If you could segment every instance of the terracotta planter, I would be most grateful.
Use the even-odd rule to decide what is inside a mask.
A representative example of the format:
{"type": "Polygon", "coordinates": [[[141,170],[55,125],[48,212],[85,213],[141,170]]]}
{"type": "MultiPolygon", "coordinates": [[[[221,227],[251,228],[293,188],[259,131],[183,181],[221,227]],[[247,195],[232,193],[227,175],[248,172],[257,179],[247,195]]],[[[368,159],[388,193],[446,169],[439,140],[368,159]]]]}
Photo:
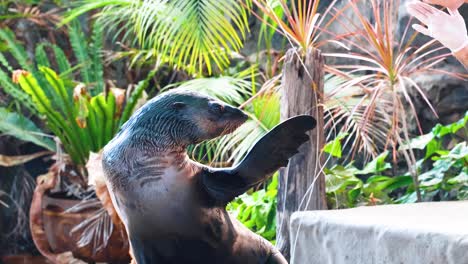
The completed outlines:
{"type": "MultiPolygon", "coordinates": [[[[128,242],[122,225],[114,225],[110,233],[110,237],[106,241],[103,229],[110,230],[102,227],[95,233],[89,231],[92,229],[82,225],[87,221],[98,218],[97,213],[101,212],[101,216],[108,213],[102,207],[101,202],[90,203],[78,210],[72,210],[79,206],[80,200],[76,200],[50,197],[46,192],[42,199],[42,213],[43,229],[52,252],[56,254],[64,252],[72,252],[74,257],[90,262],[129,263],[130,259],[128,242]],[[75,228],[81,224],[84,228],[75,228]]],[[[106,224],[112,224],[107,214],[106,224]]]]}
{"type": "Polygon", "coordinates": [[[1,258],[1,263],[8,264],[28,264],[32,263],[37,264],[48,264],[52,263],[48,261],[45,257],[41,256],[21,255],[9,255],[1,258]]]}

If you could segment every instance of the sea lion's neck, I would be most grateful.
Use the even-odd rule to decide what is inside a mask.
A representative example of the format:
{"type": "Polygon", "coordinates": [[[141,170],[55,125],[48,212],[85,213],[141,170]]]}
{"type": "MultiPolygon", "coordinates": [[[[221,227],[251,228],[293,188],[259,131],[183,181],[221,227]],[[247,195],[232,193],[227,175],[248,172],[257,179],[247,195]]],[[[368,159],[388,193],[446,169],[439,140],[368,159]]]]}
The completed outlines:
{"type": "Polygon", "coordinates": [[[178,172],[184,171],[183,175],[185,175],[189,178],[197,173],[202,168],[198,164],[190,159],[185,149],[174,149],[159,151],[155,151],[151,153],[152,157],[150,159],[153,167],[156,164],[161,168],[167,169],[172,168],[178,172]]]}
{"type": "Polygon", "coordinates": [[[170,115],[159,114],[148,120],[137,120],[138,124],[134,125],[135,128],[132,133],[133,134],[132,141],[134,142],[134,146],[141,147],[154,150],[154,151],[162,153],[167,152],[186,152],[187,146],[197,141],[196,130],[190,122],[184,122],[183,120],[179,120],[170,115]]]}

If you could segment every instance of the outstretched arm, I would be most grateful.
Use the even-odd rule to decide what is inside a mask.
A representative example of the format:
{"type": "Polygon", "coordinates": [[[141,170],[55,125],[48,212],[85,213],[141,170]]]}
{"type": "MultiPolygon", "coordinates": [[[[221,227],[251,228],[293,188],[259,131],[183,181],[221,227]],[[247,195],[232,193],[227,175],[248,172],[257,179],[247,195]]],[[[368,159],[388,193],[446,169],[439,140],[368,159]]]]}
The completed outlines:
{"type": "Polygon", "coordinates": [[[464,65],[467,70],[468,68],[468,46],[467,44],[464,48],[459,51],[454,53],[454,56],[464,65]]]}
{"type": "Polygon", "coordinates": [[[468,63],[466,56],[466,50],[468,47],[468,38],[467,29],[463,18],[457,10],[448,9],[449,14],[425,3],[418,1],[408,3],[407,7],[409,12],[426,26],[416,24],[412,27],[421,33],[432,37],[442,43],[445,47],[449,48],[459,61],[467,67],[468,63]]]}
{"type": "Polygon", "coordinates": [[[282,167],[287,166],[289,159],[294,155],[299,152],[298,148],[305,142],[309,140],[309,136],[305,133],[315,127],[316,123],[315,118],[305,115],[294,117],[285,121],[274,128],[258,141],[239,165],[233,168],[219,169],[211,169],[204,171],[201,180],[204,188],[211,197],[219,203],[226,204],[239,195],[269,178],[275,172],[282,167]]]}

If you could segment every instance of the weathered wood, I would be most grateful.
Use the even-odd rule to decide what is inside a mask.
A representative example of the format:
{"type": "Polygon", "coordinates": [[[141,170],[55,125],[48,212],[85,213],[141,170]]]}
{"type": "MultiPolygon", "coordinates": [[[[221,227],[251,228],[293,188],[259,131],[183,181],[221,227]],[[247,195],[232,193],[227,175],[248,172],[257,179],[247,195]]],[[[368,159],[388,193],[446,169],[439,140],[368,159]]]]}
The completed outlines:
{"type": "Polygon", "coordinates": [[[300,52],[291,48],[286,54],[283,69],[281,93],[281,120],[302,114],[311,114],[317,121],[317,127],[309,133],[310,141],[302,146],[299,153],[290,160],[288,167],[281,170],[279,177],[277,213],[277,246],[285,257],[289,260],[290,256],[291,244],[294,248],[294,241],[290,241],[290,231],[289,224],[291,214],[296,211],[326,209],[325,178],[321,170],[323,163],[320,152],[324,145],[323,116],[324,59],[319,50],[311,50],[304,57],[299,57],[300,52]]]}

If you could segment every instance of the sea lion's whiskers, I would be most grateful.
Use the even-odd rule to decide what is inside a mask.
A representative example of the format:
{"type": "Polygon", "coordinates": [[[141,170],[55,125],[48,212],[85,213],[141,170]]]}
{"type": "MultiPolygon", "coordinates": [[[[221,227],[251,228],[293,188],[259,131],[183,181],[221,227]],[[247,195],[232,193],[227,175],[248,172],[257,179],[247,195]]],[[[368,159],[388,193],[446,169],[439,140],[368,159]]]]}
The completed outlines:
{"type": "Polygon", "coordinates": [[[161,175],[155,176],[155,175],[138,178],[140,187],[144,187],[147,183],[154,182],[156,182],[162,179],[162,173],[161,175]]]}
{"type": "Polygon", "coordinates": [[[150,177],[146,175],[155,176],[160,176],[164,174],[164,170],[165,168],[158,170],[154,170],[150,168],[151,169],[143,168],[136,171],[136,173],[132,176],[136,179],[139,179],[147,177],[150,177]]]}
{"type": "MultiPolygon", "coordinates": [[[[231,130],[229,129],[235,125],[229,123],[227,126],[225,126],[220,134],[222,136],[223,136],[229,131],[231,130]]],[[[216,154],[213,158],[208,165],[211,166],[216,162],[216,159],[218,159],[220,155],[221,154],[216,154]]],[[[204,157],[202,158],[205,158],[208,154],[209,153],[205,153],[204,157]]]]}

